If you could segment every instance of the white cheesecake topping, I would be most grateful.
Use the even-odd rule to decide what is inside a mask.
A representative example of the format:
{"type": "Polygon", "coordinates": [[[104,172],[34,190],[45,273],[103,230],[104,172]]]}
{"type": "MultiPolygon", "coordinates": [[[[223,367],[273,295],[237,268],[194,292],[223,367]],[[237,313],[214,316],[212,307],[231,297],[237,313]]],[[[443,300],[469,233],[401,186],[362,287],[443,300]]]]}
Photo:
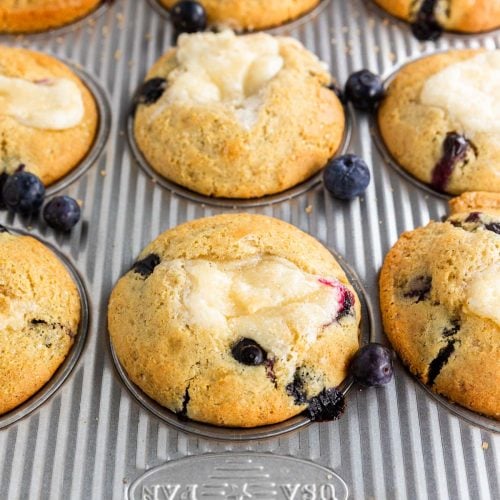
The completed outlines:
{"type": "Polygon", "coordinates": [[[175,308],[181,310],[180,319],[186,324],[208,330],[216,330],[220,336],[234,338],[244,337],[251,338],[276,355],[286,356],[293,342],[309,344],[315,341],[322,330],[333,323],[339,312],[343,307],[346,293],[350,294],[342,284],[333,278],[326,279],[304,272],[289,260],[274,256],[257,256],[249,258],[222,262],[177,259],[161,263],[166,276],[165,287],[176,300],[175,308]]]}
{"type": "Polygon", "coordinates": [[[34,82],[19,78],[7,77],[0,74],[0,114],[8,115],[23,125],[34,128],[52,130],[62,130],[71,128],[79,124],[84,116],[84,107],[81,92],[75,82],[67,79],[51,79],[34,82]]]}
{"type": "Polygon", "coordinates": [[[468,309],[478,316],[492,320],[500,326],[500,262],[490,266],[484,270],[475,274],[469,283],[466,290],[466,302],[468,309]]]}
{"type": "Polygon", "coordinates": [[[284,62],[280,54],[279,39],[263,33],[239,36],[228,30],[221,33],[203,33],[179,36],[176,56],[179,66],[168,76],[168,87],[164,97],[170,102],[184,102],[200,104],[222,103],[231,108],[244,128],[250,129],[257,120],[258,109],[262,103],[261,92],[266,86],[282,69],[284,62]]]}
{"type": "Polygon", "coordinates": [[[472,137],[478,133],[488,133],[497,137],[500,132],[500,50],[495,50],[482,53],[464,61],[452,64],[430,77],[425,83],[421,92],[420,99],[423,104],[440,108],[460,123],[466,135],[472,137]]]}

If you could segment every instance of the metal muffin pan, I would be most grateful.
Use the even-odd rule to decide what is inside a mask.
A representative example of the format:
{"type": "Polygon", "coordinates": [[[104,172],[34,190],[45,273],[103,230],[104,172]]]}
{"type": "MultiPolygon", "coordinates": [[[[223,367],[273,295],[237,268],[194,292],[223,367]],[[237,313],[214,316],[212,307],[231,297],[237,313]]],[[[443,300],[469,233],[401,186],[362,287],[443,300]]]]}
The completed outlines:
{"type": "MultiPolygon", "coordinates": [[[[201,204],[174,194],[153,182],[139,169],[127,143],[127,123],[131,100],[149,67],[171,44],[173,29],[145,0],[117,0],[98,17],[60,35],[1,37],[3,43],[25,46],[77,62],[108,91],[113,117],[110,142],[94,166],[64,191],[83,201],[83,223],[76,226],[70,236],[56,234],[39,222],[0,212],[0,223],[27,229],[51,242],[69,257],[85,280],[92,303],[92,323],[82,358],[62,387],[35,412],[0,432],[0,498],[4,499],[123,499],[128,485],[146,471],[169,461],[188,456],[227,452],[270,452],[276,455],[292,455],[332,469],[346,482],[352,499],[500,499],[500,436],[461,417],[439,403],[397,362],[395,381],[380,390],[349,391],[346,414],[337,422],[309,425],[278,437],[254,441],[222,441],[181,432],[137,404],[117,374],[109,350],[106,315],[107,303],[112,287],[142,248],[163,231],[185,221],[233,210],[201,204]]],[[[372,168],[372,181],[364,197],[348,203],[335,200],[318,184],[290,200],[240,210],[274,216],[296,225],[337,250],[357,273],[373,305],[378,304],[378,273],[384,256],[403,231],[419,227],[448,213],[445,200],[422,191],[387,164],[371,138],[369,117],[356,112],[349,151],[362,155],[372,168]]],[[[449,48],[500,47],[499,32],[476,36],[445,35],[436,43],[420,43],[412,37],[408,25],[373,9],[370,0],[332,0],[320,14],[297,27],[283,27],[272,31],[296,37],[330,65],[331,72],[342,84],[351,72],[366,67],[384,76],[414,57],[449,48]]],[[[375,306],[373,338],[385,343],[378,310],[375,306]]]]}
{"type": "MultiPolygon", "coordinates": [[[[68,353],[67,357],[49,381],[34,395],[22,404],[9,412],[0,416],[0,431],[15,423],[21,419],[29,415],[55,394],[71,373],[77,364],[84,348],[89,328],[90,318],[89,303],[84,283],[78,272],[70,260],[54,245],[45,241],[40,238],[36,238],[52,251],[61,262],[69,273],[75,284],[80,298],[81,316],[77,334],[74,342],[68,353]]],[[[24,236],[34,236],[27,232],[8,227],[6,227],[7,231],[13,235],[24,236]]]]}
{"type": "MultiPolygon", "coordinates": [[[[175,413],[160,405],[146,394],[136,385],[130,379],[121,364],[111,342],[110,349],[115,367],[124,384],[140,404],[166,423],[181,431],[197,436],[212,439],[234,441],[249,441],[260,440],[279,436],[299,429],[312,423],[308,417],[302,414],[281,423],[253,428],[226,428],[197,422],[190,420],[180,420],[175,413]]],[[[360,299],[361,311],[361,320],[359,336],[360,346],[364,345],[373,340],[373,328],[374,324],[372,306],[361,282],[355,272],[340,254],[330,249],[332,254],[341,266],[360,299]]],[[[353,384],[351,380],[347,379],[340,384],[339,389],[343,395],[347,396],[353,384]]],[[[349,411],[349,403],[347,398],[346,411],[349,411]]]]}

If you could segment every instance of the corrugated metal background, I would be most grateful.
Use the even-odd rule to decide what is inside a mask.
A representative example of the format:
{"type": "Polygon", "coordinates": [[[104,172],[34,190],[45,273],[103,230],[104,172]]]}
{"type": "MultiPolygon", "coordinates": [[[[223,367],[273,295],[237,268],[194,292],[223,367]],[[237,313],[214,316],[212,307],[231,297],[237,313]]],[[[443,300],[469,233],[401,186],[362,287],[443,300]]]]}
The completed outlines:
{"type": "MultiPolygon", "coordinates": [[[[395,382],[384,389],[350,393],[346,415],[338,422],[311,426],[299,432],[262,442],[231,444],[195,438],[173,430],[138,406],[118,379],[111,360],[106,327],[106,306],[111,287],[141,249],[161,232],[181,222],[224,211],[185,200],[152,183],[132,159],[125,132],[130,98],[150,64],[171,44],[171,26],[144,0],[118,0],[108,10],[65,32],[29,37],[1,37],[0,42],[42,50],[76,63],[95,76],[108,93],[113,116],[110,139],[100,161],[64,192],[84,201],[84,223],[76,227],[71,236],[57,235],[39,223],[0,213],[0,223],[28,229],[58,246],[75,264],[88,286],[91,306],[91,328],[84,353],[65,385],[37,412],[0,432],[0,498],[122,499],[126,485],[146,469],[177,457],[226,450],[255,450],[302,457],[333,468],[348,483],[353,499],[413,498],[418,499],[500,499],[500,437],[465,422],[440,405],[399,366],[395,382]]],[[[337,249],[356,270],[363,281],[375,306],[378,299],[376,281],[383,257],[402,231],[413,228],[445,214],[446,202],[415,187],[383,162],[370,136],[370,120],[357,113],[350,147],[372,164],[373,180],[364,198],[348,203],[336,202],[319,186],[291,201],[248,210],[271,215],[292,223],[337,249]]],[[[290,32],[331,65],[333,74],[343,83],[351,71],[365,67],[386,75],[396,65],[425,52],[452,47],[500,47],[500,33],[474,37],[446,35],[439,42],[422,44],[412,38],[406,25],[381,14],[369,2],[332,0],[320,17],[290,32]]],[[[377,338],[383,339],[377,310],[377,338]]]]}

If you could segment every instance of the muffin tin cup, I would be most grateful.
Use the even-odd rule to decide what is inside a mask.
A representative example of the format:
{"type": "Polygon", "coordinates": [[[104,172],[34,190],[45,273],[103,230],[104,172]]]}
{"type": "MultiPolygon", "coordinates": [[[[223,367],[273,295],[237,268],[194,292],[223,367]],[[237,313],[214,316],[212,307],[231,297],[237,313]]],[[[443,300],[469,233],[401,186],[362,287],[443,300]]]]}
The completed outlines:
{"type": "MultiPolygon", "coordinates": [[[[249,208],[266,206],[290,200],[309,191],[320,183],[322,179],[323,169],[316,173],[305,181],[282,192],[257,198],[242,199],[240,198],[222,198],[212,197],[200,194],[173,182],[162,176],[152,168],[141,151],[135,139],[134,132],[134,105],[130,111],[127,124],[127,131],[128,141],[134,157],[137,163],[150,179],[162,187],[167,189],[173,193],[189,200],[208,206],[228,208],[249,208]]],[[[351,139],[352,131],[352,124],[354,120],[352,109],[346,106],[344,108],[346,120],[345,128],[342,140],[334,157],[340,156],[348,151],[351,139]]]]}
{"type": "Polygon", "coordinates": [[[5,226],[9,233],[20,236],[29,236],[34,238],[44,244],[47,248],[53,252],[69,273],[75,284],[80,298],[81,312],[81,316],[77,334],[73,344],[68,353],[66,358],[46,384],[37,392],[26,401],[9,412],[0,416],[0,431],[17,422],[33,412],[39,408],[56,393],[69,376],[77,364],[85,345],[88,334],[90,321],[90,313],[88,295],[83,280],[70,260],[63,254],[52,244],[35,235],[25,231],[19,230],[5,226]]]}
{"type": "Polygon", "coordinates": [[[40,31],[30,32],[18,32],[14,33],[0,32],[0,41],[4,38],[22,38],[29,37],[31,41],[40,40],[49,37],[65,35],[74,31],[90,26],[109,9],[111,8],[111,2],[107,0],[102,0],[99,6],[92,11],[82,17],[62,26],[40,31]]]}
{"type": "Polygon", "coordinates": [[[85,71],[68,62],[60,60],[66,65],[78,76],[91,93],[95,101],[98,115],[98,125],[93,143],[87,153],[77,165],[63,177],[46,188],[46,196],[49,197],[65,189],[86,173],[96,162],[105,147],[109,137],[111,125],[111,110],[108,97],[105,90],[95,78],[85,71]]]}
{"type": "MultiPolygon", "coordinates": [[[[241,33],[247,33],[265,31],[274,34],[281,34],[296,29],[313,20],[327,7],[331,0],[320,0],[319,4],[311,10],[292,20],[279,25],[268,28],[255,30],[242,30],[241,33]]],[[[170,20],[170,15],[168,9],[161,4],[159,0],[147,0],[153,9],[163,17],[170,20]]]]}
{"type": "MultiPolygon", "coordinates": [[[[411,32],[411,23],[395,16],[380,6],[373,0],[370,0],[363,2],[368,13],[376,15],[383,20],[388,19],[395,25],[403,29],[407,29],[416,43],[429,43],[431,48],[435,49],[435,41],[418,40],[411,32]]],[[[484,38],[488,38],[497,33],[500,33],[500,27],[489,30],[474,33],[455,31],[443,30],[442,34],[439,38],[448,38],[465,39],[469,38],[475,40],[479,40],[484,38]]]]}
{"type": "MultiPolygon", "coordinates": [[[[281,423],[253,428],[240,428],[220,427],[190,420],[185,421],[178,418],[175,413],[162,406],[147,395],[136,385],[131,381],[119,360],[110,340],[110,350],[115,367],[123,383],[140,404],[165,423],[180,431],[200,437],[223,441],[253,441],[277,437],[305,427],[313,423],[307,416],[300,414],[281,423]]],[[[355,290],[360,300],[361,306],[360,347],[374,340],[374,317],[370,301],[363,285],[355,272],[342,256],[330,248],[330,251],[344,271],[349,281],[355,290]]],[[[348,378],[341,383],[338,387],[345,397],[353,385],[352,379],[348,378]]],[[[349,403],[345,410],[349,413],[349,403]]]]}

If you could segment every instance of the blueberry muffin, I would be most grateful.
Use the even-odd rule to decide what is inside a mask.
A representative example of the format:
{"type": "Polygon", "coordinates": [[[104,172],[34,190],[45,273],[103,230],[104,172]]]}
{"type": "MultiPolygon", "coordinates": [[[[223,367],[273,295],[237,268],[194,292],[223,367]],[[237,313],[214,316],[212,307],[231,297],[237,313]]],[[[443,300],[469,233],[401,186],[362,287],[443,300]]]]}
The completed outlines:
{"type": "Polygon", "coordinates": [[[245,214],[215,216],[187,223],[165,232],[145,248],[131,268],[118,282],[111,295],[108,311],[108,321],[112,344],[121,363],[131,380],[151,397],[182,417],[221,426],[252,427],[283,421],[305,410],[321,394],[339,385],[346,376],[348,362],[357,349],[360,314],[359,300],[341,268],[328,250],[313,238],[288,224],[266,216],[245,214]]]}
{"type": "Polygon", "coordinates": [[[387,94],[379,109],[378,122],[383,141],[394,158],[402,167],[418,179],[428,184],[437,191],[454,194],[470,191],[500,192],[500,94],[500,50],[490,51],[458,50],[434,55],[409,63],[399,71],[389,86],[387,94]]]}
{"type": "Polygon", "coordinates": [[[0,0],[0,32],[15,33],[23,33],[43,31],[52,28],[56,28],[72,22],[88,14],[96,8],[103,1],[99,0],[0,0]]]}
{"type": "MultiPolygon", "coordinates": [[[[305,14],[319,4],[321,0],[199,0],[207,12],[208,20],[210,24],[228,26],[234,29],[241,30],[254,30],[270,28],[285,23],[305,14]]],[[[166,8],[170,8],[179,0],[159,0],[166,8]]]]}
{"type": "Polygon", "coordinates": [[[476,33],[491,30],[500,27],[500,0],[374,0],[377,4],[393,15],[411,23],[414,34],[421,39],[435,39],[443,30],[469,33],[476,33]]]}
{"type": "Polygon", "coordinates": [[[425,227],[404,233],[387,255],[380,276],[381,307],[385,331],[399,354],[412,373],[436,392],[465,407],[496,419],[500,418],[500,279],[500,198],[493,194],[485,203],[486,193],[476,196],[466,196],[452,203],[452,210],[466,208],[465,212],[454,213],[444,222],[431,222],[425,227]],[[479,207],[470,206],[474,199],[484,200],[479,207]]]}
{"type": "Polygon", "coordinates": [[[331,77],[321,62],[298,42],[290,38],[274,37],[264,33],[238,36],[228,30],[218,34],[204,33],[180,36],[177,48],[168,52],[152,67],[139,93],[134,126],[136,141],[146,160],[159,174],[176,183],[204,195],[231,198],[252,198],[283,191],[305,180],[321,169],[339,147],[343,137],[345,121],[343,106],[330,88],[331,77]]]}
{"type": "Polygon", "coordinates": [[[65,175],[80,163],[93,144],[98,124],[98,114],[93,95],[71,69],[56,59],[44,54],[24,49],[4,47],[0,48],[0,173],[12,174],[21,166],[38,176],[45,185],[50,185],[65,175]]]}
{"type": "Polygon", "coordinates": [[[73,344],[80,320],[80,301],[77,289],[67,270],[55,255],[39,241],[31,237],[10,234],[0,225],[0,415],[10,411],[36,393],[52,376],[64,360],[73,344]]]}

